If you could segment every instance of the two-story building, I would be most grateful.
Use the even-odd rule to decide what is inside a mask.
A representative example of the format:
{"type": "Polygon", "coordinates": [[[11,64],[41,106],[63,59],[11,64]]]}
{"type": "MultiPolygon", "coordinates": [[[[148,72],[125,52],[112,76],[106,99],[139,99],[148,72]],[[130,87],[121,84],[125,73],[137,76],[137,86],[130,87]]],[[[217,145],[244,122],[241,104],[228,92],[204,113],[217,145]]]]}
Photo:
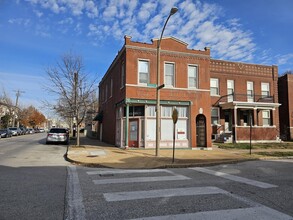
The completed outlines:
{"type": "MultiPolygon", "coordinates": [[[[252,114],[254,141],[276,141],[278,137],[278,118],[277,81],[278,76],[277,67],[273,66],[264,66],[215,60],[210,59],[210,49],[198,50],[188,49],[186,43],[172,37],[166,37],[161,40],[160,65],[160,82],[166,86],[160,90],[161,116],[160,114],[161,130],[160,148],[171,148],[173,143],[173,127],[172,112],[175,107],[179,116],[175,132],[177,148],[212,148],[212,137],[219,137],[228,132],[235,142],[248,140],[247,132],[250,125],[249,118],[252,114]]],[[[121,147],[132,147],[155,148],[156,126],[156,109],[157,47],[158,39],[153,39],[151,44],[131,41],[131,37],[125,36],[125,43],[110,66],[99,85],[99,114],[95,117],[98,121],[98,134],[100,140],[121,147]]]]}
{"type": "Polygon", "coordinates": [[[278,102],[278,70],[277,66],[271,66],[234,62],[219,60],[211,60],[210,66],[211,84],[211,104],[212,108],[211,112],[213,132],[212,138],[216,139],[239,143],[244,142],[249,142],[250,138],[254,142],[275,142],[279,141],[279,117],[278,108],[280,105],[278,102]]]}
{"type": "Polygon", "coordinates": [[[293,95],[292,97],[293,91],[293,74],[286,74],[284,75],[279,77],[278,84],[279,97],[279,101],[281,104],[279,113],[280,123],[280,132],[283,140],[293,140],[293,95]]]}

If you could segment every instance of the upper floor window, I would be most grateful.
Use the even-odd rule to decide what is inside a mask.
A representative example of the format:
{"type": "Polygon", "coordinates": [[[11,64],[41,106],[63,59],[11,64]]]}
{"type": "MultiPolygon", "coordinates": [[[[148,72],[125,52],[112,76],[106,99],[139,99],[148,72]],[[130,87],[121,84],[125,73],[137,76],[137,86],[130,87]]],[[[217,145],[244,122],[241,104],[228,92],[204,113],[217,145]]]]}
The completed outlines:
{"type": "Polygon", "coordinates": [[[174,65],[175,67],[174,63],[165,63],[165,85],[168,86],[173,86],[174,88],[175,84],[175,70],[174,65]]]}
{"type": "Polygon", "coordinates": [[[121,81],[120,88],[123,88],[125,85],[125,62],[122,62],[121,69],[121,81]]]}
{"type": "Polygon", "coordinates": [[[253,87],[253,82],[249,82],[248,80],[247,85],[247,101],[249,102],[253,102],[254,100],[254,87],[253,89],[254,85],[253,87]]]}
{"type": "Polygon", "coordinates": [[[228,102],[232,102],[234,97],[233,98],[234,94],[234,80],[227,80],[227,92],[228,102]]]}
{"type": "Polygon", "coordinates": [[[145,84],[149,83],[149,61],[145,60],[139,60],[138,63],[139,79],[139,83],[141,84],[145,84]]]}
{"type": "Polygon", "coordinates": [[[191,88],[198,88],[198,67],[194,65],[188,65],[188,87],[191,88]]]}
{"type": "Polygon", "coordinates": [[[211,78],[210,81],[210,94],[213,95],[219,95],[219,80],[216,78],[211,78]]]}
{"type": "Polygon", "coordinates": [[[270,96],[270,92],[269,83],[261,83],[261,93],[262,97],[266,97],[270,96]]]}

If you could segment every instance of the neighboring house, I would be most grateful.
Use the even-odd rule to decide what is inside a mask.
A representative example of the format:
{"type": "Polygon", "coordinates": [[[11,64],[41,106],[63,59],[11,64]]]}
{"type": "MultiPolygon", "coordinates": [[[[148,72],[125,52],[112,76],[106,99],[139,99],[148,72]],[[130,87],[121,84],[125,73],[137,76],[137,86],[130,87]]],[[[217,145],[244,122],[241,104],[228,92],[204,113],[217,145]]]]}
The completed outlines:
{"type": "MultiPolygon", "coordinates": [[[[175,107],[179,113],[179,117],[176,127],[176,148],[212,148],[212,136],[219,138],[225,133],[229,133],[233,140],[237,142],[249,141],[249,115],[253,115],[253,123],[252,136],[255,141],[278,141],[278,132],[279,126],[278,113],[277,84],[278,72],[276,66],[266,66],[214,60],[210,59],[210,49],[206,47],[204,51],[188,49],[187,44],[173,37],[166,37],[161,40],[160,84],[165,84],[164,88],[160,90],[161,110],[161,135],[160,148],[171,148],[173,143],[173,129],[172,112],[175,107]]],[[[99,113],[95,118],[98,122],[98,136],[100,140],[121,147],[135,147],[154,148],[156,132],[156,89],[157,45],[158,39],[153,39],[151,44],[132,42],[130,37],[126,36],[124,45],[112,63],[99,85],[99,113]]]]}
{"type": "Polygon", "coordinates": [[[278,83],[279,101],[281,104],[279,112],[280,124],[280,130],[281,136],[283,140],[293,140],[293,88],[293,74],[286,74],[280,77],[279,78],[278,83]]]}
{"type": "Polygon", "coordinates": [[[252,142],[276,142],[280,141],[279,136],[279,117],[278,108],[280,105],[278,102],[278,70],[277,66],[271,66],[242,63],[211,59],[210,71],[211,79],[211,101],[212,109],[211,113],[213,130],[213,134],[212,138],[219,141],[227,141],[239,143],[244,142],[249,142],[251,137],[252,142]]]}

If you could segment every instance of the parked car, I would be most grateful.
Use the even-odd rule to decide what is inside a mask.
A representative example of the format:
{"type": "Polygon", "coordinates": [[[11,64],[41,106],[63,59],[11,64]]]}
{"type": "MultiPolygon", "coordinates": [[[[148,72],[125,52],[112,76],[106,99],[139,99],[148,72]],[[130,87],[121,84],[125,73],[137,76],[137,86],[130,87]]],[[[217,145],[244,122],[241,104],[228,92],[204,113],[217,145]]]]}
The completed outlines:
{"type": "Polygon", "coordinates": [[[26,128],[24,127],[20,127],[21,133],[23,135],[27,134],[26,133],[26,128]]]}
{"type": "Polygon", "coordinates": [[[67,130],[68,129],[62,128],[51,128],[47,135],[46,142],[46,144],[53,143],[61,143],[68,144],[69,140],[69,134],[67,130]]]}
{"type": "Polygon", "coordinates": [[[0,136],[3,138],[11,137],[12,135],[12,133],[10,129],[8,128],[4,129],[0,129],[0,136]]]}
{"type": "Polygon", "coordinates": [[[44,133],[45,131],[42,127],[41,129],[40,127],[39,132],[44,133]]]}
{"type": "Polygon", "coordinates": [[[11,130],[13,136],[16,136],[21,135],[21,131],[20,128],[16,127],[9,127],[9,130],[11,130]]]}
{"type": "Polygon", "coordinates": [[[28,131],[29,134],[31,134],[35,133],[35,130],[31,128],[29,128],[28,131]]]}

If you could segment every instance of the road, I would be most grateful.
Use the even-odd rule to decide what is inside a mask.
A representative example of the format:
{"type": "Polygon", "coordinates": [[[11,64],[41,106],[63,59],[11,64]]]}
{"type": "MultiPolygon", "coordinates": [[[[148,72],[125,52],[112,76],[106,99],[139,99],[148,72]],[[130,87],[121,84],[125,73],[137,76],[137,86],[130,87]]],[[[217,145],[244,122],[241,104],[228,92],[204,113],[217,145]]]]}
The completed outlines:
{"type": "Polygon", "coordinates": [[[0,219],[10,220],[19,219],[63,219],[65,202],[64,197],[66,191],[67,177],[67,167],[69,163],[64,160],[63,156],[66,151],[67,147],[63,145],[45,145],[45,134],[42,133],[1,139],[0,140],[0,219]]]}
{"type": "Polygon", "coordinates": [[[23,136],[10,139],[0,139],[0,167],[1,175],[0,184],[1,190],[0,211],[0,219],[153,219],[261,219],[265,220],[274,219],[293,219],[293,183],[293,160],[267,161],[253,161],[241,163],[200,168],[192,168],[141,170],[93,168],[72,165],[63,160],[63,156],[67,147],[63,145],[44,145],[44,134],[36,134],[31,136],[23,136]]]}

